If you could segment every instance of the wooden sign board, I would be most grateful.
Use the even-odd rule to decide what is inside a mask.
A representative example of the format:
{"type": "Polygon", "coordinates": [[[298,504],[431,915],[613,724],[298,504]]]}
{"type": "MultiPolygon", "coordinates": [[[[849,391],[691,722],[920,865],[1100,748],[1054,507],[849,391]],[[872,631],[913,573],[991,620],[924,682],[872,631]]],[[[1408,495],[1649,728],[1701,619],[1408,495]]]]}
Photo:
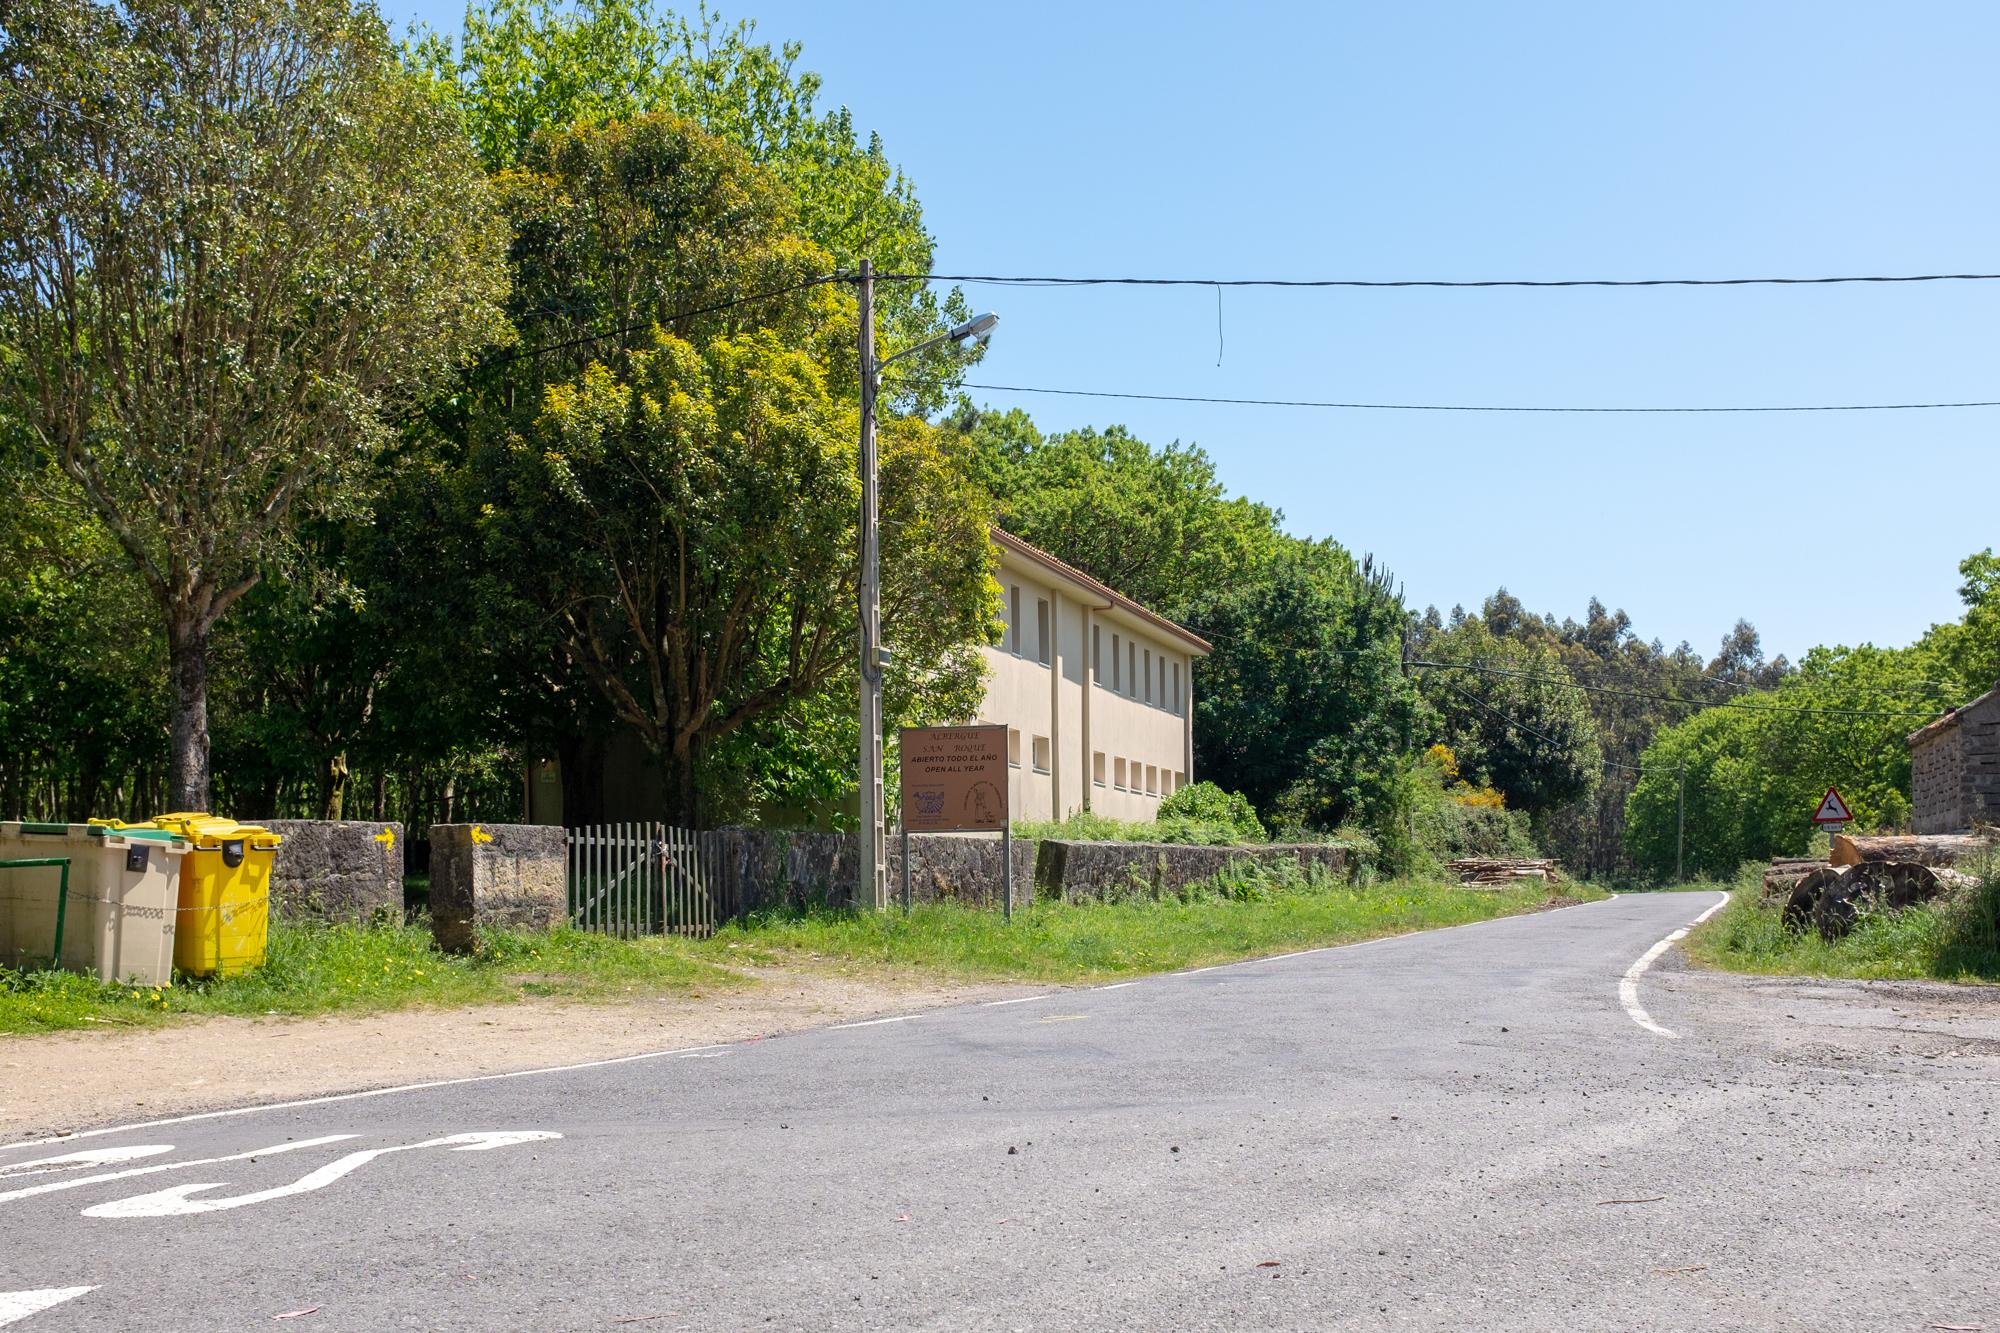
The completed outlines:
{"type": "Polygon", "coordinates": [[[1007,730],[1004,726],[905,728],[901,731],[900,785],[903,828],[913,832],[1006,831],[1009,820],[1007,730]]]}

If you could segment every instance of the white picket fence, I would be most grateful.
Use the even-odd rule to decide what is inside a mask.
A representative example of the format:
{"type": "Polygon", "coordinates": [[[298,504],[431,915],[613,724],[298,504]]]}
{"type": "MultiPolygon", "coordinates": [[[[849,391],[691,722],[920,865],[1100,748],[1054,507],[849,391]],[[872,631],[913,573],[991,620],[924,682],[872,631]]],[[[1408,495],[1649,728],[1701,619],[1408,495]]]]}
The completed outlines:
{"type": "Polygon", "coordinates": [[[707,835],[658,823],[619,823],[568,829],[567,875],[571,921],[576,927],[626,938],[663,933],[706,938],[714,932],[717,918],[710,886],[714,853],[707,835]]]}

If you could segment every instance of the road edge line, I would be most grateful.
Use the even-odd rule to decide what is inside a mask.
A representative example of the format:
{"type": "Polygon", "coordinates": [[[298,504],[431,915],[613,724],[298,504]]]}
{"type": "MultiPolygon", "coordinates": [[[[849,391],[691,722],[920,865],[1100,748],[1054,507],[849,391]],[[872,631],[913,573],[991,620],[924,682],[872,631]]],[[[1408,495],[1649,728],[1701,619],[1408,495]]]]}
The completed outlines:
{"type": "Polygon", "coordinates": [[[1691,930],[1711,917],[1730,901],[1729,892],[1723,892],[1719,900],[1690,921],[1653,945],[1628,968],[1619,982],[1620,1002],[1626,1013],[1640,1027],[1670,1040],[1679,1040],[1679,1035],[1657,1023],[1639,1001],[1638,983],[1644,973],[1674,945],[1685,938],[1691,930]]]}

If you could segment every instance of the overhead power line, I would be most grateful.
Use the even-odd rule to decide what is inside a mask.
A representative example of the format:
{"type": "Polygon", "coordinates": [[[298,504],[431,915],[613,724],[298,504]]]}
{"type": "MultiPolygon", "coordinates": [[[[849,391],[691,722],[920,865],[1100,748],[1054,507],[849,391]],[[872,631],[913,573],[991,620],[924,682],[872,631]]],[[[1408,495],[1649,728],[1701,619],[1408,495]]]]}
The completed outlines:
{"type": "MultiPolygon", "coordinates": [[[[1538,738],[1551,745],[1561,747],[1563,743],[1541,731],[1527,725],[1496,708],[1474,694],[1446,681],[1442,684],[1510,727],[1528,735],[1538,738]]],[[[1643,772],[1638,766],[1625,764],[1614,760],[1600,758],[1604,767],[1621,769],[1633,772],[1643,772]]]]}
{"type": "Polygon", "coordinates": [[[1782,413],[1904,411],[2000,407],[2000,400],[1952,401],[1858,404],[1677,406],[1609,406],[1436,404],[1249,398],[1053,388],[1034,386],[964,383],[961,388],[981,391],[1142,401],[1363,411],[1474,413],[1627,414],[1782,413]]]}
{"type": "MultiPolygon", "coordinates": [[[[1742,711],[1907,719],[1914,718],[1934,719],[1940,710],[1920,712],[1833,708],[1779,704],[1757,705],[1741,702],[1694,699],[1648,691],[1626,690],[1582,684],[1564,674],[1492,667],[1480,665],[1412,659],[1409,665],[1416,668],[1464,671],[1495,676],[1553,681],[1562,687],[1603,695],[1659,701],[1697,709],[1731,709],[1742,711]]],[[[1457,688],[1445,682],[1448,688],[1457,688]]]]}
{"type": "Polygon", "coordinates": [[[919,273],[877,273],[876,282],[933,282],[1003,286],[1075,287],[1098,286],[1316,289],[1333,288],[1367,289],[1602,288],[1812,286],[1851,284],[1902,284],[2000,280],[2000,273],[1946,273],[1788,277],[1606,279],[1495,279],[1473,280],[1423,279],[1373,280],[1099,276],[1043,276],[919,273]]]}

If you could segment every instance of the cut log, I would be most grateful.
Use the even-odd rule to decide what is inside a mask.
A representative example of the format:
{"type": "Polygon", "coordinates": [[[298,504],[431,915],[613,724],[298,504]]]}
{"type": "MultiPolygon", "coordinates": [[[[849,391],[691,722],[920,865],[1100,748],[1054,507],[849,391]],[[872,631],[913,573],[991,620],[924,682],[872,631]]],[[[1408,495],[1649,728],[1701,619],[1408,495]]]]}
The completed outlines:
{"type": "Polygon", "coordinates": [[[1969,834],[1911,835],[1903,836],[1863,836],[1837,834],[1832,837],[1831,863],[1840,866],[1885,862],[1907,863],[1931,866],[1952,866],[1995,852],[1997,843],[1992,838],[1969,834]]]}
{"type": "Polygon", "coordinates": [[[1896,912],[1930,901],[1963,877],[1950,870],[1940,871],[1918,863],[1871,862],[1849,866],[1819,866],[1795,882],[1785,900],[1784,923],[1796,931],[1814,927],[1824,938],[1836,939],[1850,932],[1861,910],[1896,912]]]}
{"type": "Polygon", "coordinates": [[[1787,896],[1799,881],[1814,871],[1828,866],[1826,861],[1810,858],[1775,858],[1766,870],[1762,884],[1761,900],[1767,905],[1787,896]]]}

